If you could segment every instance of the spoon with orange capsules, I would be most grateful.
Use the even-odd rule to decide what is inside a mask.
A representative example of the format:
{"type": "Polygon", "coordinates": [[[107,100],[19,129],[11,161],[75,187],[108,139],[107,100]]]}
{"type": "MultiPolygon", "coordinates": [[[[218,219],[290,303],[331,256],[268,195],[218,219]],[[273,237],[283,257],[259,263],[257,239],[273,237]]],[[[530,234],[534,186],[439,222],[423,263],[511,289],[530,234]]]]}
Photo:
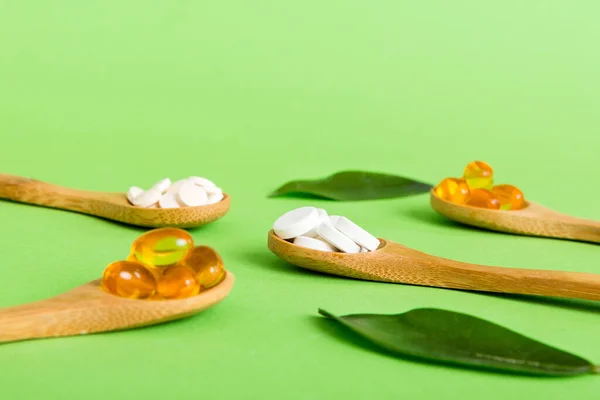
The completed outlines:
{"type": "Polygon", "coordinates": [[[235,279],[233,274],[225,269],[220,255],[212,248],[205,246],[193,246],[193,240],[187,231],[174,228],[163,228],[146,232],[133,243],[128,259],[109,264],[104,271],[103,277],[52,298],[27,304],[0,309],[0,343],[25,340],[89,334],[143,327],[191,316],[215,305],[225,299],[232,289],[235,279]]]}
{"type": "Polygon", "coordinates": [[[334,216],[327,220],[325,210],[317,210],[324,216],[316,217],[313,207],[305,207],[288,212],[278,219],[268,235],[268,247],[276,256],[293,265],[328,274],[364,280],[466,290],[600,300],[600,275],[587,273],[498,267],[474,264],[451,260],[427,254],[385,239],[378,239],[343,217],[334,216]]]}
{"type": "Polygon", "coordinates": [[[566,215],[550,209],[530,201],[526,201],[522,192],[513,185],[493,185],[493,170],[487,163],[480,161],[474,161],[466,166],[463,178],[446,178],[430,192],[430,202],[433,209],[442,216],[464,224],[495,231],[522,235],[564,239],[594,243],[600,243],[600,222],[566,215]]]}
{"type": "Polygon", "coordinates": [[[137,188],[131,188],[129,194],[80,190],[63,187],[27,178],[0,173],[0,199],[65,210],[86,214],[116,221],[127,224],[146,227],[163,227],[167,226],[185,228],[200,226],[213,222],[221,218],[230,210],[230,197],[204,178],[193,177],[170,184],[168,180],[161,181],[147,191],[137,188]],[[218,196],[213,204],[208,204],[211,194],[218,196]]]}

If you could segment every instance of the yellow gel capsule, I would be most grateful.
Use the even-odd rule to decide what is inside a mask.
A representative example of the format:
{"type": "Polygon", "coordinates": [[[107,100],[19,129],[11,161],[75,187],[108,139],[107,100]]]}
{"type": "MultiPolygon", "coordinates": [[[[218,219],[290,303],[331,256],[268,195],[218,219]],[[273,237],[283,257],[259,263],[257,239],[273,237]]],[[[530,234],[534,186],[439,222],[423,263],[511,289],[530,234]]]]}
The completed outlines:
{"type": "Polygon", "coordinates": [[[193,270],[196,274],[196,278],[203,289],[207,289],[216,285],[224,279],[225,275],[224,265],[221,256],[215,250],[207,246],[196,246],[181,263],[193,270]]]}
{"type": "Polygon", "coordinates": [[[485,189],[476,189],[471,191],[470,195],[465,204],[474,207],[484,208],[497,210],[500,209],[500,202],[489,190],[485,189]]]}
{"type": "Polygon", "coordinates": [[[467,165],[464,171],[463,177],[467,183],[470,189],[475,189],[482,188],[490,190],[493,185],[493,170],[490,165],[485,162],[481,161],[473,161],[467,165]]]}
{"type": "Polygon", "coordinates": [[[500,204],[500,208],[504,210],[517,210],[523,208],[525,204],[524,196],[521,190],[514,186],[510,185],[498,185],[493,187],[491,191],[494,196],[499,200],[500,204]]]}
{"type": "Polygon", "coordinates": [[[190,234],[185,230],[174,228],[160,228],[148,232],[138,237],[132,244],[129,260],[133,258],[146,265],[153,267],[160,267],[175,264],[186,256],[193,246],[193,240],[190,234]]]}
{"type": "Polygon", "coordinates": [[[102,280],[102,287],[110,293],[123,297],[135,299],[144,299],[153,295],[156,290],[156,281],[153,274],[143,265],[137,262],[123,261],[117,261],[107,266],[104,272],[102,280]]]}
{"type": "Polygon", "coordinates": [[[194,271],[187,267],[182,265],[175,265],[164,268],[161,272],[161,275],[157,284],[157,291],[159,295],[166,299],[176,299],[189,297],[197,295],[200,290],[200,286],[196,278],[194,271]]]}
{"type": "Polygon", "coordinates": [[[446,178],[434,189],[434,193],[440,198],[457,204],[463,204],[469,195],[469,187],[463,179],[451,178],[446,178]]]}

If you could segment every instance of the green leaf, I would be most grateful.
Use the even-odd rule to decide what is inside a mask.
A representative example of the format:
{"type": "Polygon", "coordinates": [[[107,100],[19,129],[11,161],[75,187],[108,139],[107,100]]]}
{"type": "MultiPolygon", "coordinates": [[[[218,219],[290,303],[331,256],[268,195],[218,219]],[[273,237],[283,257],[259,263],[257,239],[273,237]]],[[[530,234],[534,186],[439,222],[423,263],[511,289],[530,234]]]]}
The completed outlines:
{"type": "Polygon", "coordinates": [[[598,368],[585,359],[539,342],[496,324],[470,315],[438,309],[418,309],[395,315],[357,314],[338,317],[320,309],[319,313],[340,323],[383,349],[395,354],[446,363],[536,375],[563,376],[598,373],[598,368]]]}
{"type": "Polygon", "coordinates": [[[323,179],[311,180],[300,180],[288,182],[273,192],[269,197],[275,197],[288,194],[301,194],[318,196],[328,199],[342,201],[367,200],[401,197],[428,192],[432,187],[431,185],[404,177],[380,173],[355,171],[343,171],[323,179]]]}

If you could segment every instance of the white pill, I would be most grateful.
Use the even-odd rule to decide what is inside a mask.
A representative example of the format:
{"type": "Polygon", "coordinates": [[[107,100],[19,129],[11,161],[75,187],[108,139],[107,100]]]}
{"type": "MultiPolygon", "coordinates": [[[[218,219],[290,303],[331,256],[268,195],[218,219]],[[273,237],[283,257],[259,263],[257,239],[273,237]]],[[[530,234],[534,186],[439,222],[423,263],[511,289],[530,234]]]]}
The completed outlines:
{"type": "Polygon", "coordinates": [[[166,179],[163,179],[154,184],[153,188],[157,189],[158,190],[162,193],[166,193],[169,189],[171,185],[171,180],[168,178],[164,178],[166,179]]]}
{"type": "Polygon", "coordinates": [[[130,203],[134,204],[134,199],[143,193],[144,193],[144,190],[142,188],[134,186],[133,186],[131,187],[130,187],[127,193],[127,199],[128,199],[130,203]]]}
{"type": "Polygon", "coordinates": [[[188,206],[199,206],[206,205],[208,200],[207,193],[202,187],[195,185],[192,181],[188,181],[183,184],[179,190],[176,195],[176,199],[182,204],[188,206]]]}
{"type": "Polygon", "coordinates": [[[303,235],[308,237],[315,238],[319,235],[318,234],[317,230],[321,222],[322,223],[330,223],[329,218],[327,213],[325,209],[318,208],[317,211],[319,215],[320,223],[316,226],[310,231],[303,235]]]}
{"type": "Polygon", "coordinates": [[[162,196],[158,203],[161,209],[162,208],[178,208],[182,205],[178,202],[177,197],[177,193],[173,191],[169,190],[167,193],[162,196]]]}
{"type": "Polygon", "coordinates": [[[351,239],[338,230],[334,227],[328,224],[321,224],[318,229],[319,236],[332,245],[344,252],[349,253],[360,253],[360,247],[351,239]]]}
{"type": "Polygon", "coordinates": [[[340,217],[336,223],[335,226],[338,230],[363,247],[367,249],[372,251],[377,250],[381,242],[375,237],[348,219],[344,217],[340,217]]]}
{"type": "Polygon", "coordinates": [[[318,212],[315,207],[300,207],[302,208],[295,209],[284,214],[276,220],[273,226],[273,229],[276,235],[283,239],[290,239],[295,237],[304,235],[320,224],[320,220],[318,212]]]}
{"type": "Polygon", "coordinates": [[[195,185],[201,186],[205,188],[213,188],[217,186],[211,181],[207,179],[202,177],[193,176],[188,178],[188,180],[192,181],[195,185]]]}
{"type": "Polygon", "coordinates": [[[133,199],[133,204],[137,206],[146,208],[151,206],[155,204],[159,201],[163,194],[158,190],[154,188],[151,188],[140,195],[133,199]]]}
{"type": "Polygon", "coordinates": [[[169,191],[171,191],[175,193],[179,192],[179,191],[183,185],[188,180],[186,179],[181,179],[183,180],[179,180],[171,184],[169,191]]]}
{"type": "Polygon", "coordinates": [[[329,216],[330,223],[334,226],[335,226],[340,217],[341,216],[336,215],[333,215],[329,216]]]}
{"type": "Polygon", "coordinates": [[[220,202],[223,198],[224,197],[221,189],[217,188],[216,189],[218,190],[210,190],[207,188],[205,188],[206,192],[207,192],[208,200],[207,204],[214,204],[220,202]]]}
{"type": "Polygon", "coordinates": [[[314,238],[303,236],[299,236],[294,239],[293,243],[296,245],[307,248],[328,252],[336,252],[337,249],[332,246],[328,243],[324,241],[314,238]]]}

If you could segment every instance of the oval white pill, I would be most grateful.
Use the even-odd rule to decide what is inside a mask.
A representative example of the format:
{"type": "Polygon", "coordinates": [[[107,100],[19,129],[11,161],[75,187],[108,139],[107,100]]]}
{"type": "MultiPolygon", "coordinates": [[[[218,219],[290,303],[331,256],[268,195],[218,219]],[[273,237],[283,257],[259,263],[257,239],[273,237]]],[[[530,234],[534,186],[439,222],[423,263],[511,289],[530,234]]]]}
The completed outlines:
{"type": "Polygon", "coordinates": [[[154,184],[153,187],[154,188],[158,190],[162,193],[166,193],[169,189],[171,185],[171,180],[168,178],[164,178],[166,179],[163,179],[154,184]]]}
{"type": "Polygon", "coordinates": [[[188,206],[199,206],[206,205],[208,200],[207,193],[202,187],[195,185],[192,181],[188,181],[183,184],[179,190],[176,195],[176,199],[182,204],[188,206]]]}
{"type": "Polygon", "coordinates": [[[294,239],[293,243],[296,245],[307,248],[328,252],[336,252],[337,249],[332,246],[328,243],[324,241],[314,238],[303,236],[299,236],[294,239]]]}
{"type": "Polygon", "coordinates": [[[188,178],[188,180],[192,181],[195,185],[201,186],[205,188],[213,188],[217,186],[211,181],[207,179],[202,177],[193,176],[188,178]]]}
{"type": "Polygon", "coordinates": [[[341,216],[336,215],[333,215],[329,216],[330,223],[334,226],[335,226],[340,217],[341,216]]]}
{"type": "Polygon", "coordinates": [[[178,208],[182,205],[178,202],[177,197],[177,193],[174,192],[169,190],[167,193],[162,196],[158,203],[161,209],[162,208],[178,208]]]}
{"type": "Polygon", "coordinates": [[[381,242],[375,237],[345,217],[340,217],[336,223],[335,226],[338,230],[363,247],[367,249],[372,251],[377,250],[381,242]]]}
{"type": "Polygon", "coordinates": [[[146,208],[151,206],[155,204],[159,201],[163,194],[158,190],[154,188],[151,188],[140,195],[133,199],[133,204],[137,206],[146,208]]]}
{"type": "Polygon", "coordinates": [[[127,199],[128,199],[130,203],[134,204],[134,199],[143,193],[144,193],[144,190],[142,188],[134,186],[133,186],[131,187],[130,187],[127,193],[127,199]]]}
{"type": "Polygon", "coordinates": [[[321,224],[318,229],[319,236],[332,245],[344,252],[349,253],[360,253],[360,246],[356,244],[353,240],[348,237],[331,225],[327,224],[321,224]]]}
{"type": "Polygon", "coordinates": [[[289,239],[303,235],[311,230],[320,224],[320,220],[318,212],[315,207],[301,207],[288,212],[284,214],[276,220],[273,226],[273,229],[276,235],[283,239],[289,239]]]}
{"type": "Polygon", "coordinates": [[[207,204],[214,204],[220,202],[223,198],[224,197],[221,189],[217,188],[210,190],[207,188],[205,188],[206,191],[208,196],[208,200],[207,204]]]}

